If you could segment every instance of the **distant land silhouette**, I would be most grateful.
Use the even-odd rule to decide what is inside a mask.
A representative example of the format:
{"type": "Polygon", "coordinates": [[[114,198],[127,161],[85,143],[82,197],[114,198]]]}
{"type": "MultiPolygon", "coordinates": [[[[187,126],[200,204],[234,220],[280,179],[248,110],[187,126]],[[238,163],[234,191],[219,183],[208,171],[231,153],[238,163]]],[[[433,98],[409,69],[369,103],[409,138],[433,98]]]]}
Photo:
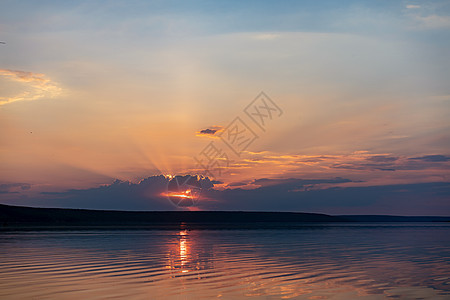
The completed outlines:
{"type": "Polygon", "coordinates": [[[280,227],[287,228],[305,223],[366,222],[450,222],[450,217],[420,216],[416,217],[377,215],[351,215],[333,216],[324,214],[312,213],[284,212],[258,212],[236,211],[122,211],[77,209],[39,208],[4,205],[0,204],[0,229],[25,228],[70,228],[74,227],[95,228],[101,227],[116,228],[180,228],[180,224],[189,228],[202,228],[206,229],[213,228],[269,228],[280,227]]]}

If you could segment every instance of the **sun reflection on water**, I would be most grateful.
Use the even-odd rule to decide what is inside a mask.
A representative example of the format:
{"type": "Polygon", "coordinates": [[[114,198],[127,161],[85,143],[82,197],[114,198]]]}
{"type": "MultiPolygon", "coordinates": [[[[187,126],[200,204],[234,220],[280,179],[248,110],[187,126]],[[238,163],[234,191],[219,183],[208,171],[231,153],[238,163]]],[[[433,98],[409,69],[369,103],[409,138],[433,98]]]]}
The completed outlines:
{"type": "Polygon", "coordinates": [[[286,299],[374,299],[397,298],[448,299],[449,294],[448,263],[448,249],[447,244],[448,226],[435,226],[432,230],[426,226],[375,227],[336,227],[319,230],[307,229],[287,231],[283,230],[242,230],[228,231],[206,230],[189,230],[186,224],[182,224],[177,230],[76,232],[72,233],[62,232],[0,234],[0,299],[46,299],[50,298],[81,299],[87,296],[91,299],[106,298],[142,299],[143,292],[156,299],[211,299],[221,297],[227,299],[286,299]],[[74,283],[83,289],[73,290],[74,283]],[[18,279],[27,285],[18,284],[18,279]]]}
{"type": "MultiPolygon", "coordinates": [[[[179,241],[179,255],[180,261],[182,266],[185,266],[187,264],[187,260],[188,250],[187,242],[186,238],[187,232],[185,229],[184,231],[180,231],[179,235],[181,237],[179,241]]],[[[185,273],[189,271],[190,270],[182,270],[183,273],[185,273]]]]}
{"type": "Polygon", "coordinates": [[[192,271],[192,262],[189,261],[190,255],[190,245],[191,241],[188,238],[188,230],[180,230],[176,236],[177,242],[173,244],[170,248],[168,256],[168,263],[166,267],[168,269],[176,272],[174,273],[187,273],[192,271]]]}
{"type": "Polygon", "coordinates": [[[170,244],[167,255],[167,260],[166,269],[171,270],[171,274],[175,277],[180,275],[183,273],[188,273],[192,276],[200,279],[203,277],[198,271],[212,269],[214,268],[213,259],[213,250],[211,247],[203,245],[202,238],[197,232],[192,236],[190,231],[186,229],[183,223],[180,229],[174,236],[175,241],[170,244]]]}

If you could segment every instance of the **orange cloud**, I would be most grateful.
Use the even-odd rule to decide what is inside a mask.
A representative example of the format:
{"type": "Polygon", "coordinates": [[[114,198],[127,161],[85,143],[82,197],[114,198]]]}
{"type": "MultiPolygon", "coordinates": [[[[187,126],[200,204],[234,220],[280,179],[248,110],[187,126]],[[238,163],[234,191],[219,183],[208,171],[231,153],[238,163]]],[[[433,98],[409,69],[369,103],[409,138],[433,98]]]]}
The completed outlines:
{"type": "Polygon", "coordinates": [[[373,185],[399,183],[413,183],[439,181],[448,181],[447,171],[450,164],[450,155],[428,155],[417,157],[394,155],[387,153],[371,153],[367,151],[356,151],[348,154],[316,155],[282,154],[268,151],[256,152],[245,151],[240,160],[231,162],[228,168],[222,172],[224,181],[231,189],[235,186],[234,182],[245,182],[249,186],[252,178],[319,178],[342,177],[352,179],[352,182],[335,184],[348,186],[361,185],[373,185]]]}
{"type": "Polygon", "coordinates": [[[0,69],[0,75],[12,81],[17,82],[23,83],[26,85],[22,88],[28,89],[15,96],[9,97],[0,97],[0,105],[3,105],[19,101],[28,101],[35,100],[46,97],[55,97],[61,93],[61,88],[54,82],[45,76],[45,74],[22,71],[5,69],[0,69]]]}

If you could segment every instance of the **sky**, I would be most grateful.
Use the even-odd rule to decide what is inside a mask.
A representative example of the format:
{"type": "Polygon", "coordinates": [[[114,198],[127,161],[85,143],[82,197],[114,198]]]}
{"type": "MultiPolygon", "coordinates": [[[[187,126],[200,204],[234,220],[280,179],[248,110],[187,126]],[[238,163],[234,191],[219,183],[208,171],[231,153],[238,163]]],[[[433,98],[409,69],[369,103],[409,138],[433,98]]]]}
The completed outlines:
{"type": "Polygon", "coordinates": [[[0,25],[0,106],[0,203],[31,206],[139,210],[222,210],[297,211],[342,214],[450,215],[450,1],[1,1],[0,25]],[[169,181],[189,174],[208,184],[192,207],[178,207],[166,198],[169,181]],[[232,135],[245,130],[246,136],[232,135]]]}

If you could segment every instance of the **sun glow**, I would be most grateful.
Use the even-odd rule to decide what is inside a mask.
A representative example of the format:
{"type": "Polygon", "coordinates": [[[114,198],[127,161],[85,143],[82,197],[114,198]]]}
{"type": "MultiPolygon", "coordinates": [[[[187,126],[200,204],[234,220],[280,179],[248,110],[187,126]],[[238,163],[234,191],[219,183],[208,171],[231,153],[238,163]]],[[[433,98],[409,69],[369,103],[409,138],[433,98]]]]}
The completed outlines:
{"type": "Polygon", "coordinates": [[[194,198],[191,190],[184,190],[186,191],[174,192],[169,192],[164,194],[164,196],[171,197],[176,197],[181,198],[192,199],[194,198]]]}

